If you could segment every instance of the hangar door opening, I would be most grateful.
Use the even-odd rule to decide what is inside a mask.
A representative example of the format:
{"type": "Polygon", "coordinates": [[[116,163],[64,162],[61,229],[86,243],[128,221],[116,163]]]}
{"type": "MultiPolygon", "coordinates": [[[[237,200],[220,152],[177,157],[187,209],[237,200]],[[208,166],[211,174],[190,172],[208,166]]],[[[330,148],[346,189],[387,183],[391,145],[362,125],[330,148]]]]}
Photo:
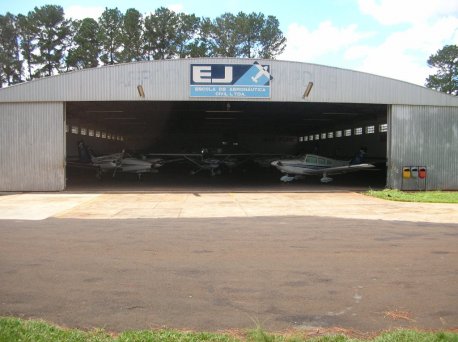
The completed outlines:
{"type": "MultiPolygon", "coordinates": [[[[189,177],[199,166],[179,158],[172,158],[176,154],[201,154],[204,150],[210,155],[217,153],[265,155],[265,161],[311,153],[349,161],[362,146],[367,150],[367,161],[375,164],[381,172],[368,173],[368,187],[385,186],[387,139],[387,105],[288,102],[228,101],[124,101],[119,102],[70,102],[66,103],[67,133],[67,179],[70,187],[82,175],[90,175],[93,180],[96,173],[90,163],[82,164],[78,143],[83,142],[97,156],[119,153],[139,159],[151,153],[166,156],[169,160],[156,170],[159,174],[148,175],[141,184],[146,185],[150,179],[156,184],[167,181],[167,174],[175,180],[193,182],[212,175],[205,170],[198,172],[198,177],[189,177]]],[[[268,162],[261,166],[250,161],[242,162],[242,167],[221,177],[210,177],[219,179],[231,178],[236,181],[245,178],[250,181],[262,179],[258,175],[263,175],[273,184],[279,184],[280,172],[273,170],[268,162]]],[[[85,183],[97,186],[121,184],[125,186],[142,187],[134,184],[136,177],[123,172],[115,172],[115,178],[110,174],[110,181],[85,183]]],[[[320,183],[316,177],[312,180],[300,184],[320,183]]],[[[342,177],[335,177],[335,181],[346,178],[342,177]]]]}

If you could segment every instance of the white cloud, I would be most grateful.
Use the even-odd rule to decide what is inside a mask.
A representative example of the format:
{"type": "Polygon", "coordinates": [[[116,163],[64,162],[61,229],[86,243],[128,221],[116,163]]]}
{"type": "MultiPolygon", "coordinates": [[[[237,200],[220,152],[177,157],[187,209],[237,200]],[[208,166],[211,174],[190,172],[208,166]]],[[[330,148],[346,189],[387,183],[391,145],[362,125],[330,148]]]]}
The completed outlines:
{"type": "Polygon", "coordinates": [[[307,27],[294,23],[289,26],[286,34],[287,42],[287,46],[281,57],[287,60],[313,62],[317,62],[320,57],[326,54],[339,51],[350,46],[371,35],[371,33],[358,32],[358,27],[354,24],[341,28],[335,26],[329,21],[323,21],[316,30],[310,31],[307,27]]]}
{"type": "MultiPolygon", "coordinates": [[[[416,21],[420,16],[418,13],[410,17],[411,23],[407,29],[390,34],[382,43],[377,46],[371,47],[367,46],[353,46],[347,49],[344,57],[349,60],[361,60],[360,65],[355,69],[359,70],[403,80],[421,85],[424,85],[426,77],[435,72],[427,66],[426,62],[429,56],[445,45],[450,44],[458,44],[458,15],[438,16],[446,8],[451,8],[455,4],[447,3],[443,1],[441,6],[431,10],[429,14],[425,13],[420,13],[425,19],[416,21]]],[[[385,4],[392,0],[386,0],[385,4]]]]}
{"type": "Polygon", "coordinates": [[[414,55],[409,53],[402,49],[397,50],[393,47],[392,42],[387,42],[377,47],[366,50],[366,54],[363,60],[359,66],[355,68],[357,70],[405,81],[421,85],[423,85],[426,78],[430,71],[425,62],[427,57],[422,61],[414,55]]]}
{"type": "Polygon", "coordinates": [[[287,60],[317,63],[325,63],[334,66],[353,69],[406,81],[424,86],[425,78],[435,72],[427,66],[426,62],[429,56],[447,44],[458,44],[458,1],[438,0],[434,1],[414,0],[359,0],[360,9],[363,13],[372,15],[383,24],[403,24],[398,31],[393,31],[393,27],[386,31],[382,26],[377,33],[361,31],[355,23],[344,27],[338,27],[329,21],[322,22],[315,30],[311,30],[304,26],[294,23],[289,26],[286,34],[287,44],[285,51],[280,57],[287,60]],[[378,38],[377,42],[369,40],[374,36],[378,38]]]}
{"type": "Polygon", "coordinates": [[[178,13],[183,12],[183,8],[184,8],[183,4],[170,4],[172,5],[168,5],[167,8],[172,11],[176,13],[178,13]]]}
{"type": "Polygon", "coordinates": [[[67,18],[78,19],[80,20],[89,17],[97,20],[104,10],[104,8],[100,6],[83,7],[83,6],[76,5],[72,5],[65,9],[64,11],[67,18]]]}
{"type": "Polygon", "coordinates": [[[383,25],[390,25],[404,23],[423,23],[432,18],[453,15],[458,15],[458,1],[454,0],[359,0],[358,2],[361,13],[372,16],[383,25]]]}

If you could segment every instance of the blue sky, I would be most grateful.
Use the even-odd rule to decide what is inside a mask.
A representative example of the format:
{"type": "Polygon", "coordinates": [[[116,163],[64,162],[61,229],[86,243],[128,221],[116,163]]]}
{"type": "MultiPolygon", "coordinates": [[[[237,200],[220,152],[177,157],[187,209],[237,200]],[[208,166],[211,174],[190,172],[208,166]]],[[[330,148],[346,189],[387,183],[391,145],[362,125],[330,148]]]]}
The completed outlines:
{"type": "Polygon", "coordinates": [[[0,0],[0,13],[26,13],[35,7],[47,4],[57,4],[63,7],[67,16],[77,18],[88,16],[98,17],[105,7],[118,7],[122,12],[133,6],[145,15],[162,6],[175,10],[207,17],[214,18],[226,12],[236,13],[240,11],[248,12],[261,12],[267,15],[275,15],[279,21],[281,29],[288,40],[285,52],[276,59],[307,62],[357,70],[394,78],[422,85],[426,77],[434,71],[427,67],[426,62],[428,56],[447,44],[458,44],[458,1],[454,0],[270,0],[259,1],[245,0],[218,1],[214,0],[172,0],[168,1],[150,0],[123,1],[117,0],[50,0],[22,1],[0,0]]]}

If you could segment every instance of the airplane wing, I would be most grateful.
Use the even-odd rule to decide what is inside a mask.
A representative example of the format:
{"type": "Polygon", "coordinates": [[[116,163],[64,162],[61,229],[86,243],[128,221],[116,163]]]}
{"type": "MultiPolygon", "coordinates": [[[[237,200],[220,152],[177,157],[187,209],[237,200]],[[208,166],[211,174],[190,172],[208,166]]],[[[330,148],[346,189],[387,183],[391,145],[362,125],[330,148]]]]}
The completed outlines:
{"type": "Polygon", "coordinates": [[[172,157],[181,156],[181,157],[188,156],[200,156],[203,154],[197,153],[148,153],[145,155],[150,156],[155,156],[168,157],[168,156],[172,157]]]}
{"type": "Polygon", "coordinates": [[[199,168],[204,168],[207,166],[214,165],[222,160],[220,159],[216,160],[205,158],[203,158],[203,154],[199,153],[151,153],[147,154],[147,158],[155,157],[159,157],[163,158],[163,164],[167,164],[177,162],[187,162],[192,165],[196,166],[199,168]]]}
{"type": "Polygon", "coordinates": [[[89,169],[94,169],[94,170],[98,167],[90,162],[84,162],[77,160],[66,160],[66,166],[74,168],[89,169]]]}
{"type": "Polygon", "coordinates": [[[371,169],[375,167],[374,165],[370,164],[358,164],[354,165],[349,165],[333,167],[326,168],[308,169],[304,172],[304,174],[309,175],[321,175],[325,173],[328,175],[340,174],[354,172],[358,171],[371,169]]]}
{"type": "Polygon", "coordinates": [[[149,153],[145,155],[148,159],[155,158],[160,158],[163,164],[167,164],[175,162],[185,161],[190,159],[191,158],[195,158],[203,156],[201,155],[203,154],[195,153],[149,153]]]}
{"type": "MultiPolygon", "coordinates": [[[[199,158],[204,157],[205,154],[199,153],[149,153],[145,155],[149,158],[156,157],[164,157],[165,162],[183,160],[183,159],[194,158],[198,157],[199,158]],[[175,159],[166,159],[167,157],[173,158],[175,159]]],[[[239,157],[250,158],[275,157],[281,156],[278,154],[274,154],[252,153],[209,153],[208,158],[218,159],[222,160],[233,157],[235,158],[239,157]]]]}

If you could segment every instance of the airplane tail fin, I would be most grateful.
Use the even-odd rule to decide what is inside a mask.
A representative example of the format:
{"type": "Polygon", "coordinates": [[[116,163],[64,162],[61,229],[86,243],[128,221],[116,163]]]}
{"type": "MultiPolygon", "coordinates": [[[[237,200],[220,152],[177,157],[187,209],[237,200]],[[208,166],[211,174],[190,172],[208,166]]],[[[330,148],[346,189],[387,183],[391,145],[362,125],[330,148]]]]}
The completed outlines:
{"type": "Polygon", "coordinates": [[[79,160],[82,162],[91,162],[92,160],[92,155],[88,148],[82,140],[81,140],[77,142],[78,146],[78,150],[79,160]]]}

